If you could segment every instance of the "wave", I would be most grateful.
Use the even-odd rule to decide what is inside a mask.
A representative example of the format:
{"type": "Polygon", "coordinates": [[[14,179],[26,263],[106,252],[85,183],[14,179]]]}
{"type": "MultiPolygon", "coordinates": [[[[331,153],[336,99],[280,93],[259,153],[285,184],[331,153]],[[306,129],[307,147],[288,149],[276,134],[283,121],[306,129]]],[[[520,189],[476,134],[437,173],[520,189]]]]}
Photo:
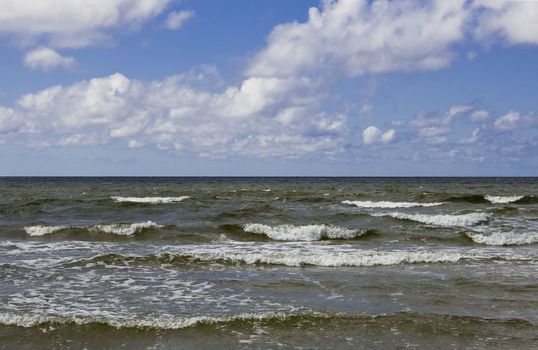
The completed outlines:
{"type": "Polygon", "coordinates": [[[501,204],[515,203],[520,204],[533,204],[538,203],[538,196],[529,195],[523,196],[524,195],[505,196],[485,195],[481,195],[474,194],[470,195],[453,196],[443,200],[453,202],[464,202],[476,204],[486,203],[501,204]]]}
{"type": "Polygon", "coordinates": [[[84,315],[76,316],[54,315],[20,315],[8,313],[4,313],[0,314],[0,324],[8,326],[33,327],[48,324],[72,324],[77,325],[104,324],[115,328],[156,329],[170,330],[188,328],[200,325],[209,325],[227,323],[241,321],[283,321],[304,316],[315,318],[330,318],[330,315],[321,313],[314,312],[306,314],[282,312],[263,312],[259,313],[246,313],[224,316],[178,316],[136,319],[133,315],[129,317],[115,316],[106,313],[101,316],[88,316],[84,315]]]}
{"type": "Polygon", "coordinates": [[[524,198],[526,196],[501,196],[487,195],[483,197],[490,202],[494,204],[504,204],[516,202],[524,198]]]}
{"type": "Polygon", "coordinates": [[[167,204],[176,202],[180,202],[191,197],[187,196],[171,197],[127,197],[113,196],[112,199],[116,202],[138,203],[155,204],[167,204]]]}
{"type": "Polygon", "coordinates": [[[25,232],[29,235],[32,236],[43,236],[49,234],[69,228],[69,226],[47,226],[37,225],[35,226],[28,226],[24,227],[25,232]]]}
{"type": "Polygon", "coordinates": [[[403,202],[381,201],[352,201],[346,200],[341,202],[344,204],[354,205],[361,208],[400,208],[423,207],[427,207],[440,206],[446,203],[440,202],[423,203],[421,202],[403,202]]]}
{"type": "Polygon", "coordinates": [[[404,250],[365,250],[339,246],[299,245],[290,245],[290,243],[282,243],[278,244],[249,244],[213,246],[209,245],[200,245],[192,247],[169,247],[160,253],[155,255],[128,256],[108,253],[98,255],[75,261],[70,261],[69,264],[83,265],[98,262],[113,265],[156,263],[169,265],[174,264],[181,265],[191,263],[225,263],[254,265],[258,264],[291,266],[354,267],[387,266],[409,264],[440,263],[456,263],[467,260],[487,260],[491,259],[517,261],[534,261],[535,257],[526,255],[515,255],[512,251],[508,253],[480,251],[475,249],[459,250],[426,249],[404,250]]]}
{"type": "Polygon", "coordinates": [[[31,236],[42,236],[68,229],[85,229],[91,232],[102,232],[117,235],[125,235],[129,236],[148,228],[159,228],[163,226],[148,220],[149,221],[129,224],[120,224],[98,225],[86,227],[82,226],[50,226],[40,225],[23,227],[26,233],[31,236]]]}
{"type": "Polygon", "coordinates": [[[517,233],[507,231],[509,232],[496,232],[486,235],[479,233],[475,233],[467,232],[466,235],[472,240],[476,243],[488,245],[502,246],[505,245],[522,245],[529,244],[538,243],[538,232],[529,232],[517,233]]]}
{"type": "Polygon", "coordinates": [[[319,329],[319,322],[331,322],[331,328],[345,322],[355,327],[364,327],[369,324],[374,326],[379,325],[389,330],[395,325],[408,325],[419,328],[422,333],[431,329],[432,324],[441,325],[445,327],[462,331],[472,326],[493,324],[502,326],[501,329],[506,329],[506,335],[513,335],[510,330],[528,331],[532,332],[535,328],[535,323],[523,318],[490,318],[453,314],[431,314],[406,311],[389,313],[356,315],[345,313],[331,314],[313,311],[298,312],[286,311],[270,311],[224,315],[215,315],[152,317],[139,318],[135,315],[112,315],[106,311],[99,315],[79,315],[57,314],[43,315],[7,313],[0,313],[0,325],[22,327],[27,328],[60,325],[70,326],[101,325],[119,329],[160,330],[177,330],[193,328],[199,326],[224,326],[238,322],[261,322],[266,325],[278,325],[292,323],[288,326],[295,329],[297,322],[308,320],[308,324],[319,329]]]}
{"type": "Polygon", "coordinates": [[[373,213],[370,215],[377,217],[386,217],[386,216],[398,219],[409,220],[423,223],[433,225],[449,227],[454,226],[466,226],[475,225],[487,221],[491,218],[491,214],[485,213],[451,214],[440,214],[436,215],[424,214],[412,214],[396,212],[391,213],[373,213]]]}
{"type": "Polygon", "coordinates": [[[273,240],[294,241],[313,241],[320,240],[324,238],[333,239],[348,239],[355,238],[365,233],[365,231],[360,231],[322,224],[297,226],[293,225],[285,225],[271,226],[262,224],[251,223],[243,225],[243,231],[265,235],[273,240]]]}

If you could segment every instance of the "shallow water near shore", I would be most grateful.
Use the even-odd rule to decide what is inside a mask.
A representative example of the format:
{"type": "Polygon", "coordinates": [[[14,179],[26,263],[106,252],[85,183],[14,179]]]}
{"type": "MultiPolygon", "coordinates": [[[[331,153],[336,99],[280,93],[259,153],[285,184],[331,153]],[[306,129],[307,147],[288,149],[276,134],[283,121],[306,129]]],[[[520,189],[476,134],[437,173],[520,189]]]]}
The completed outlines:
{"type": "Polygon", "coordinates": [[[227,348],[506,348],[531,349],[538,348],[538,178],[1,178],[0,189],[0,348],[65,348],[218,349],[227,348]]]}

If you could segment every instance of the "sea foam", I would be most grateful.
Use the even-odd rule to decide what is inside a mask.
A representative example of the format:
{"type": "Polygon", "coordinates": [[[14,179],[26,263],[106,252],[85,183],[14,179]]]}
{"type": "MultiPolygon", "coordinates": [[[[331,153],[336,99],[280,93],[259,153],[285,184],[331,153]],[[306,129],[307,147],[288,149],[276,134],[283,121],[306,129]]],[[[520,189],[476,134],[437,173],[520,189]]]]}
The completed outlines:
{"type": "Polygon", "coordinates": [[[120,224],[98,225],[85,227],[83,226],[48,226],[40,225],[23,227],[26,233],[31,236],[42,236],[66,229],[86,229],[95,232],[101,232],[118,235],[132,235],[144,229],[153,227],[155,228],[164,227],[151,221],[147,221],[145,222],[126,224],[120,224]]]}
{"type": "Polygon", "coordinates": [[[504,204],[511,203],[515,202],[524,198],[524,196],[501,196],[487,195],[483,197],[490,202],[494,204],[504,204]]]}
{"type": "Polygon", "coordinates": [[[159,228],[163,226],[148,220],[149,221],[139,223],[125,224],[98,225],[90,228],[91,230],[95,230],[117,235],[132,235],[144,229],[149,228],[159,228]]]}
{"type": "Polygon", "coordinates": [[[495,232],[487,235],[480,233],[473,233],[469,232],[465,234],[475,242],[480,244],[500,246],[505,245],[522,245],[529,244],[538,243],[538,232],[525,232],[519,233],[513,232],[507,231],[509,232],[495,232]]]}
{"type": "Polygon", "coordinates": [[[410,252],[406,251],[382,252],[328,252],[320,251],[316,253],[297,250],[289,251],[269,251],[263,252],[247,251],[235,252],[229,251],[195,252],[191,252],[191,257],[203,261],[212,261],[219,260],[237,263],[256,264],[260,263],[264,264],[294,266],[308,265],[330,267],[348,266],[359,267],[382,265],[396,265],[408,263],[428,263],[457,262],[465,257],[463,254],[455,252],[410,252]]]}
{"type": "Polygon", "coordinates": [[[171,197],[127,197],[113,196],[112,199],[116,202],[140,203],[153,204],[167,204],[176,202],[180,202],[191,197],[187,196],[171,197]]]}
{"type": "Polygon", "coordinates": [[[243,225],[243,231],[265,235],[273,240],[294,241],[315,241],[323,238],[336,239],[350,239],[361,235],[365,232],[344,228],[321,224],[315,225],[305,225],[301,226],[289,225],[284,225],[272,226],[254,223],[252,223],[243,225]]]}
{"type": "Polygon", "coordinates": [[[83,325],[94,324],[105,324],[111,327],[117,328],[156,329],[180,329],[192,327],[199,325],[206,325],[219,324],[240,321],[260,321],[279,320],[283,321],[295,317],[307,316],[317,318],[326,318],[331,317],[326,314],[314,312],[307,314],[280,312],[262,312],[258,313],[242,313],[233,315],[213,316],[208,315],[194,316],[178,316],[147,318],[138,318],[133,315],[129,316],[113,315],[106,313],[102,315],[43,315],[27,314],[21,315],[10,313],[0,313],[0,324],[9,326],[32,327],[50,323],[83,325]]]}
{"type": "Polygon", "coordinates": [[[25,232],[29,235],[32,236],[42,236],[56,232],[62,230],[69,228],[68,226],[52,226],[37,225],[33,226],[28,226],[24,227],[25,232]]]}
{"type": "Polygon", "coordinates": [[[361,208],[400,208],[423,207],[427,207],[440,206],[446,203],[440,202],[433,202],[427,203],[429,202],[403,202],[381,201],[352,201],[346,200],[341,202],[344,204],[354,205],[361,208]]]}
{"type": "Polygon", "coordinates": [[[436,215],[428,214],[412,214],[396,212],[390,213],[372,213],[371,216],[384,217],[386,216],[398,219],[410,220],[427,224],[433,225],[450,227],[453,226],[466,226],[475,225],[490,219],[491,215],[487,213],[450,214],[440,214],[436,215]]]}

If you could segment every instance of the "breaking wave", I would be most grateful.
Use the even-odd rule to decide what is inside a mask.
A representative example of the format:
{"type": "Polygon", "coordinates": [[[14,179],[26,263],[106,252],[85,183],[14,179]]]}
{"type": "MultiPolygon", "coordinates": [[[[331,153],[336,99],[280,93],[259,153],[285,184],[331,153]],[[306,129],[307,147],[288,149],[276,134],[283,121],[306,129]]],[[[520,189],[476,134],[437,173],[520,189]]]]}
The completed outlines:
{"type": "Polygon", "coordinates": [[[170,197],[127,197],[113,196],[112,199],[116,202],[138,203],[155,204],[167,204],[169,203],[180,202],[191,197],[188,196],[170,197]]]}
{"type": "Polygon", "coordinates": [[[456,226],[466,226],[475,225],[487,221],[491,218],[491,214],[485,213],[452,214],[440,214],[436,215],[424,214],[412,214],[396,212],[391,213],[373,213],[370,215],[377,217],[384,217],[386,216],[398,219],[410,220],[427,224],[447,227],[456,226]]]}
{"type": "Polygon", "coordinates": [[[523,195],[505,196],[487,195],[472,194],[468,195],[453,196],[445,199],[445,201],[454,202],[464,202],[476,204],[486,203],[501,204],[515,203],[520,204],[533,204],[538,203],[538,196],[528,195],[525,196],[523,195]]]}
{"type": "Polygon", "coordinates": [[[409,264],[440,263],[455,263],[467,260],[487,260],[491,259],[504,260],[516,260],[527,261],[535,258],[525,255],[518,255],[511,252],[506,253],[481,251],[471,249],[465,250],[418,249],[410,250],[366,250],[340,246],[296,245],[289,243],[282,243],[278,244],[253,244],[213,246],[207,245],[188,247],[169,247],[156,255],[134,256],[114,255],[106,254],[94,256],[75,262],[79,265],[90,263],[101,262],[105,264],[142,264],[150,262],[155,262],[163,264],[208,263],[238,263],[250,265],[259,264],[293,266],[291,267],[306,266],[339,267],[345,266],[354,267],[387,266],[409,264]]]}
{"type": "Polygon", "coordinates": [[[483,197],[490,202],[494,204],[503,204],[512,203],[520,200],[524,198],[526,196],[499,196],[487,195],[483,197]]]}
{"type": "Polygon", "coordinates": [[[37,225],[35,226],[30,226],[24,227],[25,232],[29,235],[32,236],[43,236],[49,234],[69,228],[69,226],[47,226],[37,225]]]}
{"type": "Polygon", "coordinates": [[[243,225],[243,231],[265,235],[273,240],[292,241],[316,241],[324,238],[333,239],[349,239],[357,237],[365,233],[365,231],[360,231],[344,228],[321,224],[317,225],[305,225],[301,226],[289,225],[285,225],[271,226],[262,224],[251,223],[243,225]]]}
{"type": "Polygon", "coordinates": [[[157,329],[180,329],[192,327],[199,325],[206,325],[219,324],[240,321],[284,321],[293,318],[301,317],[328,318],[332,316],[315,312],[306,314],[282,312],[263,312],[261,313],[244,313],[226,316],[175,316],[137,319],[134,317],[116,316],[106,313],[102,315],[88,316],[84,315],[78,316],[56,315],[19,315],[8,313],[4,313],[0,314],[0,324],[9,326],[30,327],[53,323],[54,324],[73,324],[77,325],[104,324],[116,328],[157,329]]]}
{"type": "Polygon", "coordinates": [[[423,207],[427,207],[440,206],[446,203],[440,202],[423,203],[419,202],[403,202],[381,201],[352,201],[346,200],[341,202],[344,204],[354,205],[361,208],[400,208],[423,207]]]}
{"type": "Polygon", "coordinates": [[[50,226],[40,225],[23,227],[26,233],[31,236],[42,236],[63,230],[70,229],[86,229],[92,232],[102,232],[110,234],[129,236],[148,228],[159,228],[163,226],[150,221],[127,224],[120,224],[98,225],[86,227],[80,226],[50,226]]]}
{"type": "Polygon", "coordinates": [[[538,232],[525,232],[521,233],[509,232],[495,232],[488,235],[483,234],[479,233],[473,233],[469,232],[465,234],[472,240],[476,243],[488,245],[502,246],[503,245],[522,245],[529,244],[538,243],[538,232]]]}

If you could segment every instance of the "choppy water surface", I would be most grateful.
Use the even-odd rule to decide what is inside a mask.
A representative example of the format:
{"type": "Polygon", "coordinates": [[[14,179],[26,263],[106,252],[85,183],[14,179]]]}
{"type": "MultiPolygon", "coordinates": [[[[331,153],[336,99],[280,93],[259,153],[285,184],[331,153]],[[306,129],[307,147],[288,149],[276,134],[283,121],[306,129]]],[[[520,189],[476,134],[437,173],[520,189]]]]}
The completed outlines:
{"type": "Polygon", "coordinates": [[[238,348],[475,348],[538,349],[538,178],[435,179],[348,178],[70,178],[4,178],[0,180],[0,343],[3,348],[138,348],[159,349],[186,348],[207,349],[238,348]]]}

